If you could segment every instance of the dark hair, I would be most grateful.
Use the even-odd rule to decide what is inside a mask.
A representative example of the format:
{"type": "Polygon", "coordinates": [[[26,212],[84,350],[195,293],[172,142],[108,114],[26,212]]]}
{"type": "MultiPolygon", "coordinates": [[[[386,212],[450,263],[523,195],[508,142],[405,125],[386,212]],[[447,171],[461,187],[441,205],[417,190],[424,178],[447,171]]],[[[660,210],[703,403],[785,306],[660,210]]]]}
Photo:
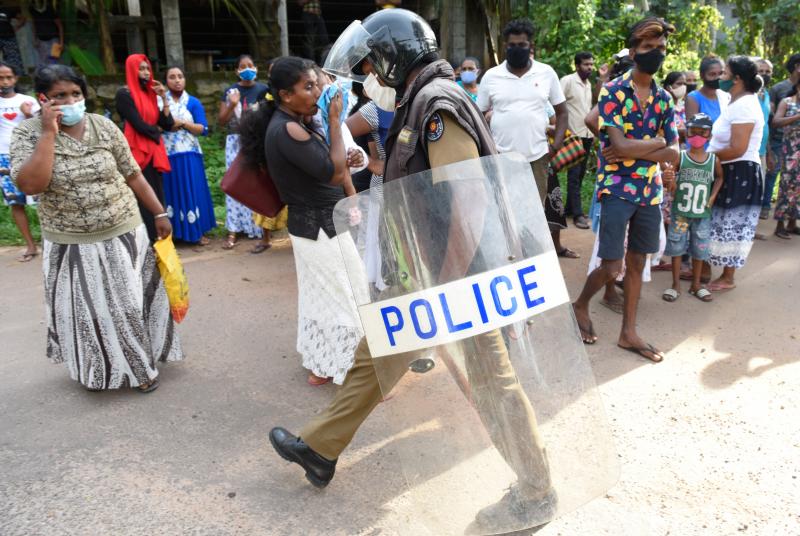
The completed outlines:
{"type": "Polygon", "coordinates": [[[763,85],[763,81],[758,74],[757,66],[755,62],[747,56],[739,55],[728,58],[727,65],[732,76],[737,76],[741,78],[747,91],[755,93],[759,91],[763,85]]]}
{"type": "Polygon", "coordinates": [[[714,66],[718,64],[722,66],[722,61],[719,57],[715,56],[707,56],[702,59],[699,67],[700,77],[703,78],[703,75],[714,66]]]}
{"type": "Polygon", "coordinates": [[[682,77],[685,77],[685,72],[681,71],[673,71],[668,74],[663,81],[662,86],[671,86],[682,77]]]}
{"type": "Polygon", "coordinates": [[[636,48],[646,39],[660,38],[662,37],[669,38],[669,35],[675,32],[675,27],[660,17],[646,17],[632,26],[628,35],[627,44],[629,48],[636,48]]]}
{"type": "Polygon", "coordinates": [[[64,65],[57,64],[53,65],[48,65],[40,68],[35,72],[34,79],[34,89],[37,94],[41,93],[45,94],[58,82],[62,81],[74,83],[79,86],[85,99],[88,93],[86,81],[83,77],[79,75],[70,67],[64,65]]]}
{"type": "Polygon", "coordinates": [[[357,99],[355,104],[352,107],[349,114],[351,116],[354,114],[362,107],[370,101],[364,90],[363,84],[358,82],[352,82],[352,92],[356,95],[357,99]]]}
{"type": "Polygon", "coordinates": [[[587,60],[594,59],[594,57],[591,52],[586,51],[582,51],[575,54],[574,59],[575,66],[579,66],[583,61],[587,60]]]}
{"type": "Polygon", "coordinates": [[[8,68],[12,71],[13,75],[18,77],[20,74],[18,68],[14,65],[11,64],[4,61],[0,61],[0,68],[4,67],[8,68]]]}
{"type": "Polygon", "coordinates": [[[475,63],[477,69],[481,69],[481,64],[477,57],[471,56],[467,56],[460,62],[459,66],[463,65],[464,61],[471,61],[475,63]]]}
{"type": "Polygon", "coordinates": [[[534,27],[532,21],[528,19],[516,19],[507,23],[502,32],[503,39],[507,41],[510,35],[516,35],[527,34],[529,42],[533,38],[534,32],[534,27]]]}
{"type": "Polygon", "coordinates": [[[791,55],[787,61],[785,67],[789,75],[793,73],[797,66],[800,62],[800,53],[796,53],[791,55]]]}
{"type": "Polygon", "coordinates": [[[177,65],[168,66],[164,73],[164,82],[166,83],[168,76],[169,72],[174,69],[178,69],[184,76],[185,78],[185,72],[183,68],[177,65]]]}
{"type": "Polygon", "coordinates": [[[238,69],[240,64],[245,58],[249,59],[253,62],[253,57],[249,54],[244,53],[238,56],[235,63],[235,68],[238,69]]]}
{"type": "Polygon", "coordinates": [[[244,112],[240,118],[238,130],[240,137],[240,151],[246,164],[253,168],[260,168],[266,166],[264,143],[267,127],[280,101],[279,91],[284,90],[290,90],[301,78],[304,73],[314,69],[313,63],[298,57],[289,56],[279,58],[274,62],[269,79],[271,101],[261,102],[256,110],[244,112]]]}
{"type": "Polygon", "coordinates": [[[609,75],[609,79],[612,80],[624,74],[631,69],[632,69],[635,63],[631,57],[626,55],[625,56],[619,57],[616,62],[612,67],[609,75]]]}

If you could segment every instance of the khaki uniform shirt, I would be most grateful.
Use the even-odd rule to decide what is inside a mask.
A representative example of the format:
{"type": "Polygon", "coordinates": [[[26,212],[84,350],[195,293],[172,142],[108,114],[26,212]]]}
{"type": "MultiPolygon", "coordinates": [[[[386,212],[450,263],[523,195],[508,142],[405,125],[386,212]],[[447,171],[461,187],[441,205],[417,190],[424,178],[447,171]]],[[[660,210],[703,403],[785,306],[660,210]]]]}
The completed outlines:
{"type": "Polygon", "coordinates": [[[568,128],[574,134],[584,138],[593,138],[591,131],[584,125],[584,120],[591,110],[592,106],[592,85],[590,81],[583,81],[577,73],[572,73],[561,78],[560,83],[565,97],[568,114],[568,128]]]}

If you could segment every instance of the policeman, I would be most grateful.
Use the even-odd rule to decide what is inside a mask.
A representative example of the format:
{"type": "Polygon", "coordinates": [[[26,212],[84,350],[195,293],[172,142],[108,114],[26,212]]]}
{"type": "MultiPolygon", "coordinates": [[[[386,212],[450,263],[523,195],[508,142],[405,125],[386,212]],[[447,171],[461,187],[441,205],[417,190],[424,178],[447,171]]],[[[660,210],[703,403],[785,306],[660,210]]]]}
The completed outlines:
{"type": "MultiPolygon", "coordinates": [[[[448,62],[439,59],[437,43],[433,31],[421,17],[407,10],[395,9],[374,13],[354,29],[352,25],[335,43],[330,54],[344,50],[344,60],[355,74],[374,74],[383,85],[396,89],[398,102],[394,121],[387,136],[385,180],[389,181],[461,161],[496,154],[496,149],[489,129],[482,115],[463,90],[454,83],[454,73],[448,62]]],[[[473,400],[494,444],[518,478],[517,484],[497,503],[481,510],[476,517],[477,526],[490,529],[509,520],[520,525],[535,526],[551,520],[555,512],[556,495],[551,485],[549,467],[532,407],[517,380],[501,332],[497,330],[465,341],[463,347],[473,400]]],[[[281,427],[273,428],[268,437],[280,456],[303,467],[308,480],[317,487],[325,487],[333,477],[338,457],[351,441],[358,428],[383,397],[365,338],[357,347],[354,364],[329,407],[313,420],[296,437],[281,427]]],[[[481,237],[481,229],[465,229],[463,222],[476,220],[462,215],[479,208],[484,191],[477,191],[466,181],[454,181],[444,190],[449,197],[445,224],[449,230],[447,244],[433,255],[439,282],[451,281],[468,275],[477,246],[469,237],[481,237]]],[[[406,355],[390,358],[390,374],[396,382],[405,373],[412,358],[406,355]]],[[[432,209],[419,217],[443,217],[432,209]]],[[[336,63],[336,57],[325,64],[336,63]]],[[[426,191],[420,198],[430,197],[426,191]]]]}

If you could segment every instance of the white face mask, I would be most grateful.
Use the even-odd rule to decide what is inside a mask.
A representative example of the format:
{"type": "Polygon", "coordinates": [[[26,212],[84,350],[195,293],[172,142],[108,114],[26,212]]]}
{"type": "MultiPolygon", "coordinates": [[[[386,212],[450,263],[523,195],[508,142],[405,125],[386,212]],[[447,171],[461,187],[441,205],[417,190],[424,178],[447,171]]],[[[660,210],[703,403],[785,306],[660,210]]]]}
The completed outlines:
{"type": "Polygon", "coordinates": [[[686,94],[686,86],[684,85],[673,89],[672,90],[673,95],[677,101],[684,98],[686,94]]]}
{"type": "Polygon", "coordinates": [[[370,73],[364,83],[364,89],[368,97],[382,110],[391,112],[395,110],[396,104],[396,91],[392,88],[382,86],[375,75],[370,73]]]}

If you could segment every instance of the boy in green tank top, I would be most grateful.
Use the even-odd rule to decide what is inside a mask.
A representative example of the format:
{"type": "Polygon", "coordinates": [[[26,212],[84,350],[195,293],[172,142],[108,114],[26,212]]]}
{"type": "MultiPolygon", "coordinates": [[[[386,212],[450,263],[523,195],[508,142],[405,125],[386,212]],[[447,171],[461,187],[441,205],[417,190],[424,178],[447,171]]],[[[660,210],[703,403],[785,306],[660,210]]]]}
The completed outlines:
{"type": "Polygon", "coordinates": [[[681,256],[688,253],[692,258],[692,281],[689,292],[702,301],[709,302],[713,299],[709,290],[701,286],[701,275],[703,262],[709,257],[711,207],[723,183],[721,164],[713,153],[706,153],[705,146],[711,136],[712,122],[707,114],[698,113],[687,120],[687,143],[691,149],[681,151],[680,159],[676,169],[666,166],[663,172],[665,179],[674,179],[677,172],[677,178],[674,182],[672,213],[672,221],[669,227],[666,247],[664,255],[672,257],[673,286],[662,293],[664,301],[673,302],[680,296],[681,256]]]}

